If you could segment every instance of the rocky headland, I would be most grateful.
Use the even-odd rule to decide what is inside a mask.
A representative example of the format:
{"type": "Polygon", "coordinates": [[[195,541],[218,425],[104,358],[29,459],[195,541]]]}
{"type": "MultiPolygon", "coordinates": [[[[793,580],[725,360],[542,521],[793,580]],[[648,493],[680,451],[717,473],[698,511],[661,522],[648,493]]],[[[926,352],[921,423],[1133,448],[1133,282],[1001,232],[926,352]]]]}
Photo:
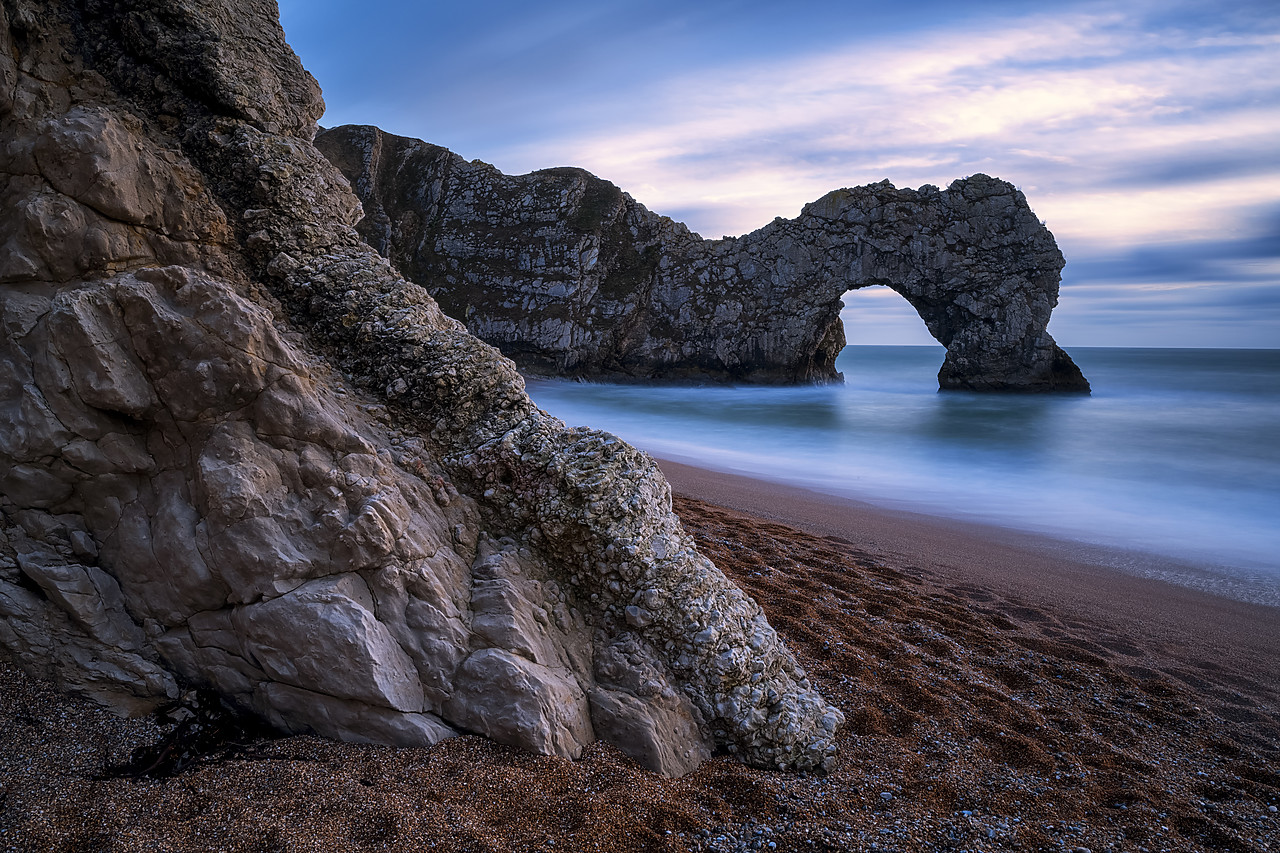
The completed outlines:
{"type": "Polygon", "coordinates": [[[597,738],[614,743],[646,767],[679,776],[720,750],[761,768],[829,768],[842,715],[817,692],[756,605],[699,552],[671,510],[671,490],[651,459],[605,432],[567,428],[532,405],[515,365],[442,312],[426,290],[404,279],[356,233],[362,207],[343,177],[311,143],[323,108],[319,88],[286,44],[273,2],[4,0],[0,8],[0,644],[23,669],[120,712],[141,715],[202,685],[285,731],[396,745],[426,745],[465,731],[541,753],[576,758],[597,738]]]}
{"type": "Polygon", "coordinates": [[[948,353],[938,375],[940,388],[986,391],[1089,391],[1087,379],[1046,331],[1065,263],[1052,235],[1012,184],[980,174],[956,181],[946,188],[897,189],[887,182],[831,192],[806,207],[795,220],[779,219],[742,237],[706,241],[680,223],[649,211],[614,185],[578,168],[555,168],[514,177],[425,142],[392,135],[370,126],[344,126],[320,133],[315,144],[347,177],[364,206],[359,233],[406,276],[430,292],[444,311],[534,374],[635,381],[721,381],[789,384],[840,380],[833,363],[846,342],[839,314],[842,295],[851,289],[884,284],[905,297],[948,353]]]}

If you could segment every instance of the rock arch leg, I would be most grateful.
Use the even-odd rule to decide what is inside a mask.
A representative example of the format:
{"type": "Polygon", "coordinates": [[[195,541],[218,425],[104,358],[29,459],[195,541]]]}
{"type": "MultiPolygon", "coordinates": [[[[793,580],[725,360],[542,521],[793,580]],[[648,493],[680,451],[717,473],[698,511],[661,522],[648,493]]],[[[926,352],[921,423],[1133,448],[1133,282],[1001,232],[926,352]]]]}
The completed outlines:
{"type": "Polygon", "coordinates": [[[1010,304],[997,300],[972,301],[977,311],[956,302],[942,302],[920,298],[890,285],[892,289],[902,294],[917,311],[936,340],[947,348],[945,359],[938,373],[939,390],[1048,392],[1052,391],[1089,392],[1089,384],[1068,354],[1060,348],[1046,330],[1048,311],[1039,319],[1024,299],[1010,304]]]}

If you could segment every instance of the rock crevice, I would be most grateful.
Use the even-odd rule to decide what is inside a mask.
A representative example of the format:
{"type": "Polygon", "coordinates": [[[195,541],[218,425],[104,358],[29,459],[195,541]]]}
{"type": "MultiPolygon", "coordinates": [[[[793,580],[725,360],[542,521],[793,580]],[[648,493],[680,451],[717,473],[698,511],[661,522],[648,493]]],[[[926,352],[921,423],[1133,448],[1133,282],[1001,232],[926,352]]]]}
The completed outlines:
{"type": "Polygon", "coordinates": [[[1057,298],[1063,257],[1016,187],[982,174],[959,180],[947,188],[895,189],[889,182],[832,192],[805,207],[797,219],[776,221],[742,237],[706,241],[683,225],[649,211],[613,185],[579,169],[559,168],[514,177],[418,140],[397,137],[368,126],[341,126],[318,135],[317,146],[341,169],[364,204],[360,234],[477,336],[497,346],[527,370],[550,375],[654,381],[826,382],[840,380],[834,362],[846,340],[839,314],[844,292],[884,284],[907,298],[948,353],[938,379],[943,389],[1027,391],[1088,391],[1086,379],[1045,330],[1057,298]]]}

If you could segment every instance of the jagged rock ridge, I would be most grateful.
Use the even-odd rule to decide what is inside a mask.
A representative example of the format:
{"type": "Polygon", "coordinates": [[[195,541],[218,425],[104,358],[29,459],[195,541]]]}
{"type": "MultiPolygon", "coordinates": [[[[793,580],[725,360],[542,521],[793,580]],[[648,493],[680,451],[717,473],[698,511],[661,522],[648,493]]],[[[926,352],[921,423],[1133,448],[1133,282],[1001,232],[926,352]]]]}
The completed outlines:
{"type": "Polygon", "coordinates": [[[720,380],[777,383],[838,381],[834,362],[845,342],[839,311],[845,291],[884,284],[906,297],[948,352],[938,378],[943,389],[1087,392],[1087,380],[1045,330],[1057,298],[1063,259],[1050,232],[1035,218],[1020,190],[983,174],[956,181],[948,188],[895,189],[889,182],[828,193],[792,220],[779,220],[740,238],[704,240],[679,223],[652,213],[613,185],[579,169],[551,169],[513,177],[430,144],[363,126],[346,126],[320,133],[316,144],[348,177],[367,211],[357,230],[409,278],[427,288],[449,314],[532,372],[578,377],[653,380],[720,380]]]}
{"type": "Polygon", "coordinates": [[[399,277],[353,230],[361,208],[346,181],[310,143],[323,107],[318,87],[286,45],[272,2],[4,0],[0,8],[0,513],[0,641],[23,666],[123,712],[141,713],[202,683],[285,729],[380,743],[423,744],[467,730],[537,751],[575,757],[594,737],[608,738],[650,768],[679,775],[721,748],[762,767],[813,768],[829,763],[840,714],[815,691],[756,606],[698,552],[670,509],[670,489],[650,458],[604,432],[568,428],[530,403],[514,365],[443,314],[425,291],[399,277]]]}

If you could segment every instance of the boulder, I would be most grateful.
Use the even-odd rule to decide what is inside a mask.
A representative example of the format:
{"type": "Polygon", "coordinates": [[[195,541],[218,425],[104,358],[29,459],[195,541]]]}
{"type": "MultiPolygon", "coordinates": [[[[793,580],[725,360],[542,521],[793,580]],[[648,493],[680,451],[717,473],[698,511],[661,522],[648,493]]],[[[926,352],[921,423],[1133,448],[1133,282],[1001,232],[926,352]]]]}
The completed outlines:
{"type": "Polygon", "coordinates": [[[323,106],[316,85],[288,48],[271,2],[220,3],[209,0],[0,0],[0,498],[0,642],[22,667],[122,713],[139,715],[203,685],[281,729],[360,741],[422,746],[464,730],[570,758],[597,736],[610,738],[654,770],[685,773],[715,747],[767,768],[829,767],[839,715],[808,682],[757,606],[700,554],[671,511],[670,491],[652,459],[605,432],[567,428],[532,405],[514,364],[442,313],[427,291],[403,279],[353,230],[361,209],[347,182],[311,143],[323,106]],[[641,638],[660,702],[637,708],[612,693],[644,699],[597,677],[596,658],[625,634],[641,638]],[[652,616],[642,627],[627,612],[639,601],[652,616]]]}

